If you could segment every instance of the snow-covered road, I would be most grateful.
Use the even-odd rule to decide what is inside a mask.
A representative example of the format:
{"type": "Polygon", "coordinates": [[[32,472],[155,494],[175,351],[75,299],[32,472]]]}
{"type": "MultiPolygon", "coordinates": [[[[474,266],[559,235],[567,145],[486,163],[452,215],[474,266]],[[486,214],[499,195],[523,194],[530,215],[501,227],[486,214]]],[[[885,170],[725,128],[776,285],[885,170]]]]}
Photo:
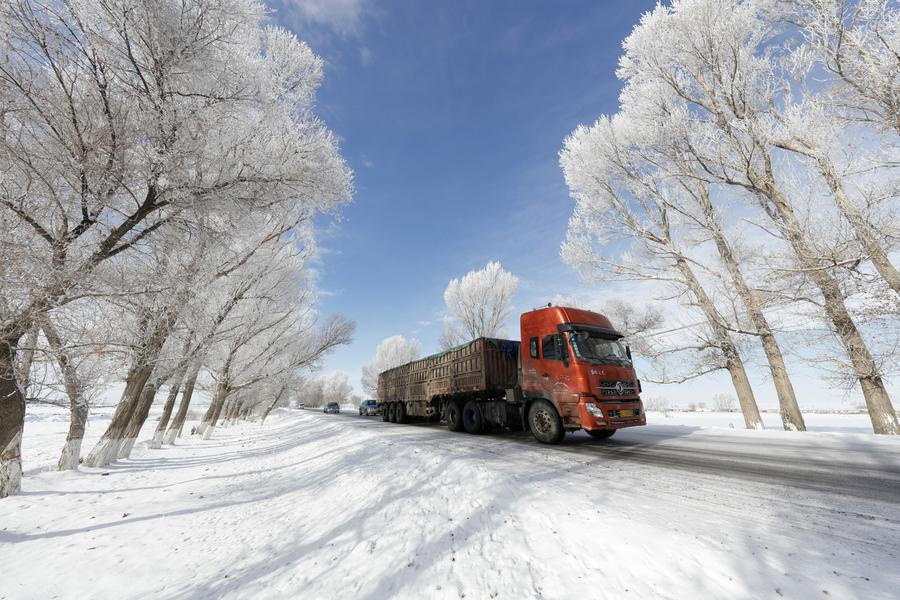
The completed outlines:
{"type": "Polygon", "coordinates": [[[900,442],[858,434],[799,434],[659,426],[623,431],[604,443],[578,433],[557,447],[541,446],[525,435],[467,436],[432,425],[392,425],[373,418],[282,410],[264,426],[246,424],[217,431],[212,441],[186,439],[178,447],[155,451],[141,447],[133,458],[106,469],[69,474],[38,473],[26,478],[26,494],[0,502],[0,561],[6,572],[0,598],[90,597],[221,598],[602,598],[896,598],[900,578],[900,442]]]}

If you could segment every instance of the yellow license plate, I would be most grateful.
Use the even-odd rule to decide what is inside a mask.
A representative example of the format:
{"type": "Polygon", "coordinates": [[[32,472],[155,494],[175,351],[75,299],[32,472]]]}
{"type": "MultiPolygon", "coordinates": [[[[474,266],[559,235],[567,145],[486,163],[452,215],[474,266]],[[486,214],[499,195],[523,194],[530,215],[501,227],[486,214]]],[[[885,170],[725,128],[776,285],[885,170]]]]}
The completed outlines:
{"type": "Polygon", "coordinates": [[[632,417],[633,415],[633,410],[622,410],[618,413],[620,417],[632,417]]]}

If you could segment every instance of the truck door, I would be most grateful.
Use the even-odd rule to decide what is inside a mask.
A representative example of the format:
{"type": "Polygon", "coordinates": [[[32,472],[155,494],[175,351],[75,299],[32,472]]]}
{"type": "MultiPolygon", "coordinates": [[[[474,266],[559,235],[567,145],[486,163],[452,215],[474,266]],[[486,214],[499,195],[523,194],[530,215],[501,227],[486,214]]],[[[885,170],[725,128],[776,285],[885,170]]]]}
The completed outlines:
{"type": "Polygon", "coordinates": [[[523,391],[532,396],[542,396],[552,399],[559,409],[561,409],[560,400],[564,403],[569,400],[569,383],[571,376],[571,358],[564,335],[555,331],[551,331],[537,336],[533,336],[528,339],[528,354],[523,356],[523,391]]]}

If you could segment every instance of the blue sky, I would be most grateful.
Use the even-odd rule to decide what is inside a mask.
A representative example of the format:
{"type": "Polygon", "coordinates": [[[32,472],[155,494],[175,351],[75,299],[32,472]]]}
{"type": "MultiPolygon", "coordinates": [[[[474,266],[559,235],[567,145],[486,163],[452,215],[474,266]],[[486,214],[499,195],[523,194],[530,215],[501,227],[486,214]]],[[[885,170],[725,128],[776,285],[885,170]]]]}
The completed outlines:
{"type": "Polygon", "coordinates": [[[340,312],[358,321],[356,343],[330,357],[325,368],[346,370],[358,387],[359,369],[383,338],[397,334],[418,338],[425,352],[435,351],[444,307],[442,295],[449,280],[496,259],[521,278],[515,309],[529,309],[578,286],[578,275],[559,260],[559,247],[572,206],[556,157],[565,136],[579,124],[593,122],[600,113],[615,111],[619,84],[614,74],[622,40],[653,2],[530,2],[513,1],[361,2],[339,1],[309,4],[275,3],[275,21],[297,32],[326,62],[325,77],[318,99],[318,113],[341,139],[342,153],[355,171],[356,195],[338,223],[325,222],[319,241],[325,249],[319,267],[323,312],[340,312]]]}
{"type": "MultiPolygon", "coordinates": [[[[358,390],[360,369],[383,338],[398,334],[418,339],[425,353],[436,351],[444,306],[442,294],[449,280],[496,259],[521,279],[515,303],[516,313],[547,303],[557,295],[599,305],[611,289],[586,286],[558,255],[572,206],[557,160],[563,140],[577,125],[593,123],[600,114],[616,112],[620,82],[614,77],[622,41],[655,0],[612,1],[596,0],[523,1],[505,0],[281,0],[272,3],[274,21],[296,32],[327,64],[316,111],[341,140],[342,153],[355,172],[356,194],[339,221],[324,218],[319,236],[323,251],[318,264],[322,313],[339,312],[357,321],[356,341],[328,358],[324,370],[345,370],[358,390]]],[[[648,393],[667,396],[682,404],[721,391],[734,394],[726,375],[721,374],[690,385],[651,388],[648,393]]],[[[840,391],[822,393],[819,373],[797,373],[795,379],[799,394],[816,398],[812,405],[847,405],[840,391]]],[[[758,375],[758,401],[762,407],[777,406],[771,385],[758,375]]],[[[517,336],[515,319],[506,334],[517,336]]]]}

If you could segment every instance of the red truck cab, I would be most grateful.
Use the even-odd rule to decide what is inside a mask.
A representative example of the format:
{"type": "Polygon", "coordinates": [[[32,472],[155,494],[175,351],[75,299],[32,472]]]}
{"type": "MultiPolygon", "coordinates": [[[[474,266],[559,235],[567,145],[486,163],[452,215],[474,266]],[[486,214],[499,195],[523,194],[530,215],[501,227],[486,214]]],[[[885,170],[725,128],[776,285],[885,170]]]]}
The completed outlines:
{"type": "Polygon", "coordinates": [[[607,318],[597,313],[574,308],[549,306],[522,314],[520,320],[522,345],[520,353],[521,387],[524,403],[525,423],[539,440],[552,443],[561,439],[565,432],[581,429],[598,438],[610,437],[617,429],[647,424],[640,398],[640,383],[636,376],[628,347],[622,341],[623,335],[615,330],[607,318]],[[562,431],[558,427],[550,408],[557,412],[562,431]]]}

